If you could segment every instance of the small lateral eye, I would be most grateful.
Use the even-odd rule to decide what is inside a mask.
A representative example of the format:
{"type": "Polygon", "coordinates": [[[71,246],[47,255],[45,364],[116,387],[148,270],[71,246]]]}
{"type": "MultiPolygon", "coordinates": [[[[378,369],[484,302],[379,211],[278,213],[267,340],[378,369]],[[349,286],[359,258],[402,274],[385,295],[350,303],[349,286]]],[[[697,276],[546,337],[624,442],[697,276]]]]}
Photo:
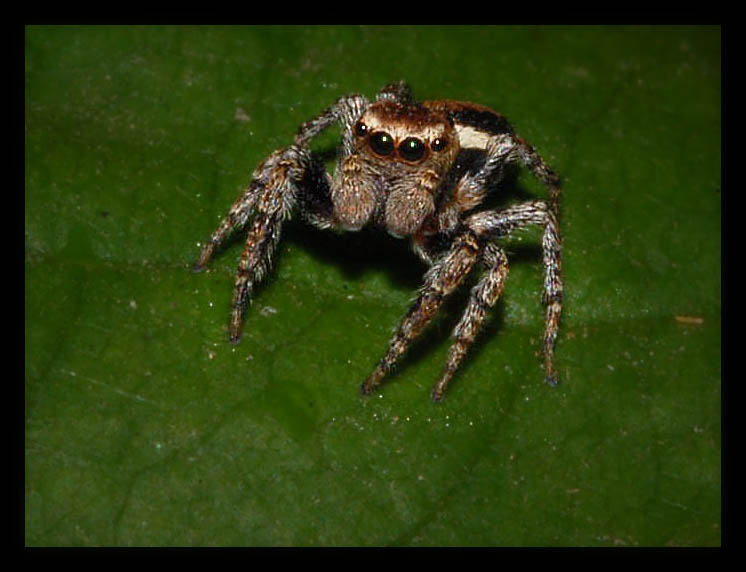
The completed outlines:
{"type": "Polygon", "coordinates": [[[368,129],[367,125],[360,120],[356,124],[354,128],[354,130],[355,134],[359,137],[363,137],[367,135],[368,131],[368,129]]]}
{"type": "Polygon", "coordinates": [[[430,146],[433,151],[438,152],[443,151],[441,150],[445,149],[447,143],[446,139],[442,138],[438,137],[440,138],[436,138],[431,142],[430,146]]]}
{"type": "Polygon", "coordinates": [[[384,156],[390,155],[394,149],[394,140],[390,134],[383,132],[378,132],[371,135],[369,139],[369,145],[373,152],[379,155],[384,156]]]}
{"type": "Polygon", "coordinates": [[[408,161],[412,161],[412,162],[420,160],[425,155],[425,145],[421,140],[413,137],[409,137],[402,141],[398,148],[399,153],[402,158],[408,161]]]}

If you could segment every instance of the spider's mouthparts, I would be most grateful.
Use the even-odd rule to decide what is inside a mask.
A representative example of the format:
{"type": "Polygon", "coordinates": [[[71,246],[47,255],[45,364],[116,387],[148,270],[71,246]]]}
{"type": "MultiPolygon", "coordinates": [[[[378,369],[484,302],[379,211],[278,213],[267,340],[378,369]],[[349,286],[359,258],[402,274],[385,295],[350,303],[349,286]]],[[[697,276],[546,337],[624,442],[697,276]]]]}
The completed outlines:
{"type": "Polygon", "coordinates": [[[387,199],[385,210],[385,221],[388,232],[393,236],[399,238],[415,234],[420,228],[427,217],[434,212],[435,207],[432,195],[423,189],[394,190],[387,199]]]}

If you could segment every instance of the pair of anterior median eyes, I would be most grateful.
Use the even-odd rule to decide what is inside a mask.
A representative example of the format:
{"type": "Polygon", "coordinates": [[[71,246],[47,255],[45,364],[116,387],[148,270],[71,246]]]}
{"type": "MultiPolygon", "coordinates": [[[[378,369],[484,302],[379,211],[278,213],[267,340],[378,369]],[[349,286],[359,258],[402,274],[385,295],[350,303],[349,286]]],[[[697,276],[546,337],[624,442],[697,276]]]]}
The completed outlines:
{"type": "MultiPolygon", "coordinates": [[[[400,158],[406,161],[413,162],[417,162],[425,157],[427,150],[427,144],[420,139],[415,137],[408,137],[401,141],[396,148],[394,138],[389,134],[383,131],[370,132],[369,127],[359,120],[355,126],[355,133],[359,138],[368,137],[368,145],[373,152],[378,155],[384,157],[392,155],[396,149],[400,158]]],[[[439,152],[446,148],[447,140],[442,138],[436,138],[430,141],[429,147],[432,151],[439,152]]]]}

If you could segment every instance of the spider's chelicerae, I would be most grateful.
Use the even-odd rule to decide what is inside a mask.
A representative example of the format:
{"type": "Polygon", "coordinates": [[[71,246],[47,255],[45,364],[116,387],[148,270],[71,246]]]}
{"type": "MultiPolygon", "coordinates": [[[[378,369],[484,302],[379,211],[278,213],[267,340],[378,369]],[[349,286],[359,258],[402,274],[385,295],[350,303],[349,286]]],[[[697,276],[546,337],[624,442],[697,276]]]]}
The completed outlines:
{"type": "Polygon", "coordinates": [[[478,265],[483,269],[453,335],[454,339],[442,374],[432,390],[432,400],[439,401],[482,325],[487,309],[494,306],[503,291],[508,270],[507,256],[496,240],[532,224],[543,228],[544,303],[547,309],[542,347],[545,378],[550,385],[557,385],[554,353],[562,302],[561,241],[558,220],[559,179],[534,149],[516,134],[504,116],[481,105],[449,100],[415,102],[409,87],[403,82],[384,87],[372,102],[360,95],[345,95],[314,119],[301,125],[293,144],[272,153],[255,171],[251,182],[206,244],[194,269],[202,270],[232,231],[248,226],[248,234],[237,272],[230,325],[230,340],[238,342],[243,314],[256,285],[266,276],[274,249],[279,241],[282,224],[296,212],[319,228],[356,231],[367,225],[379,227],[396,237],[408,238],[417,254],[429,266],[417,298],[401,322],[383,358],[362,385],[364,395],[373,392],[439,310],[443,302],[478,265]],[[549,201],[535,200],[495,210],[483,206],[487,195],[505,175],[508,164],[522,162],[549,190],[549,201]],[[321,160],[310,152],[309,141],[334,123],[342,127],[342,136],[334,176],[327,173],[321,160]]]}

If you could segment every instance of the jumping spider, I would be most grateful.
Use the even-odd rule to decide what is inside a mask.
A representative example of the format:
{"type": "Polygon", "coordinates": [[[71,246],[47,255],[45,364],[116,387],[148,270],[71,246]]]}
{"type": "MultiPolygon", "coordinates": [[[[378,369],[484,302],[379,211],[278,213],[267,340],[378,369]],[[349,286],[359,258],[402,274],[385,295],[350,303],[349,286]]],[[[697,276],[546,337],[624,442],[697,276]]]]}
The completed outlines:
{"type": "Polygon", "coordinates": [[[361,387],[363,395],[374,391],[438,311],[445,298],[459,286],[479,262],[485,271],[472,290],[463,316],[453,332],[454,340],[442,375],[432,391],[432,400],[439,401],[481,326],[488,308],[493,307],[502,293],[508,270],[507,256],[496,240],[526,226],[537,225],[543,228],[544,301],[546,314],[542,348],[546,383],[557,385],[554,352],[562,302],[561,241],[558,220],[559,178],[532,147],[515,134],[504,116],[478,104],[446,100],[415,102],[409,87],[403,82],[384,87],[373,102],[360,95],[345,95],[314,119],[301,125],[293,145],[273,152],[255,171],[251,182],[204,247],[194,269],[202,270],[219,247],[232,232],[249,225],[247,241],[239,262],[232,305],[230,339],[238,342],[243,314],[255,286],[265,277],[284,222],[297,212],[318,228],[356,231],[369,224],[384,229],[394,237],[409,238],[416,253],[429,265],[419,296],[401,322],[385,355],[361,387]],[[482,204],[495,184],[505,178],[507,166],[518,161],[525,165],[549,190],[549,201],[535,200],[501,209],[489,209],[482,204]],[[309,141],[335,123],[342,127],[342,140],[333,177],[326,171],[321,160],[310,152],[309,141]]]}

